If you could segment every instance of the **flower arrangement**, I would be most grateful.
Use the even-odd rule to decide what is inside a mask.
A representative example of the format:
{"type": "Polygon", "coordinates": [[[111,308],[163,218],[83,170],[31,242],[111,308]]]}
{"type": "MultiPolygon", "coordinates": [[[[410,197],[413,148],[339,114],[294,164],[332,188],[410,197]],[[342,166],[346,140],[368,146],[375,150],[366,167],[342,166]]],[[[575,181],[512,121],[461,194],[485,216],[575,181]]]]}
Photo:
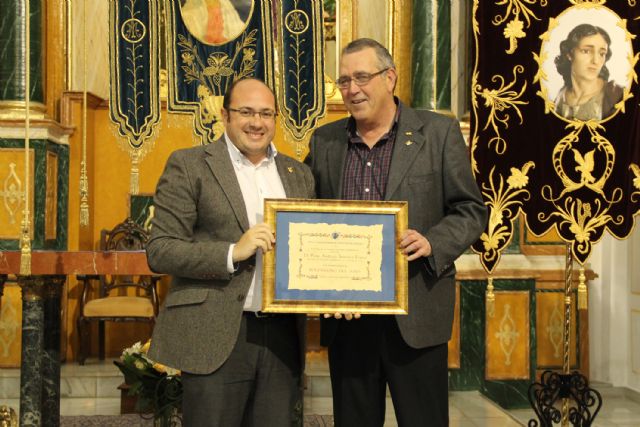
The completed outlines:
{"type": "Polygon", "coordinates": [[[136,410],[141,413],[152,413],[155,420],[160,421],[160,425],[174,425],[171,420],[175,417],[181,406],[182,396],[182,388],[180,371],[155,362],[146,356],[151,342],[150,340],[143,345],[139,342],[124,350],[119,360],[114,361],[125,377],[125,382],[129,387],[129,396],[137,396],[136,410]]]}

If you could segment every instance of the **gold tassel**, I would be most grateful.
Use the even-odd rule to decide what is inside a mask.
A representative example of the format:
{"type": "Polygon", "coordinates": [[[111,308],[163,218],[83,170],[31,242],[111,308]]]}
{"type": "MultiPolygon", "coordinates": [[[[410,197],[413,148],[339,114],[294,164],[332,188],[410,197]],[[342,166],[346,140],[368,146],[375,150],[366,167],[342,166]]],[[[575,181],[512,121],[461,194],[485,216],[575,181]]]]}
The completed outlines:
{"type": "Polygon", "coordinates": [[[88,226],[89,224],[89,205],[85,196],[81,201],[80,210],[80,225],[83,226],[88,226]]]}
{"type": "Polygon", "coordinates": [[[131,164],[130,185],[130,194],[135,195],[139,194],[139,171],[138,166],[139,156],[137,151],[131,152],[131,158],[132,166],[131,164]]]}
{"type": "MultiPolygon", "coordinates": [[[[20,270],[20,276],[27,276],[31,275],[31,244],[29,236],[29,228],[28,219],[24,218],[22,225],[21,247],[20,270]]],[[[28,212],[25,213],[28,215],[28,212]]]]}
{"type": "Polygon", "coordinates": [[[130,183],[130,194],[135,195],[139,194],[139,173],[137,169],[133,169],[131,170],[130,183]]]}
{"type": "Polygon", "coordinates": [[[578,310],[586,310],[588,307],[588,293],[587,289],[585,271],[581,266],[579,275],[578,296],[578,310]]]}
{"type": "Polygon", "coordinates": [[[489,276],[488,279],[488,283],[486,293],[486,312],[489,317],[493,317],[495,312],[495,298],[493,281],[493,277],[489,276]]]}
{"type": "Polygon", "coordinates": [[[305,138],[300,140],[295,137],[287,128],[283,126],[285,142],[292,146],[295,153],[296,159],[301,162],[304,160],[303,155],[308,144],[310,139],[310,134],[305,137],[305,138]]]}

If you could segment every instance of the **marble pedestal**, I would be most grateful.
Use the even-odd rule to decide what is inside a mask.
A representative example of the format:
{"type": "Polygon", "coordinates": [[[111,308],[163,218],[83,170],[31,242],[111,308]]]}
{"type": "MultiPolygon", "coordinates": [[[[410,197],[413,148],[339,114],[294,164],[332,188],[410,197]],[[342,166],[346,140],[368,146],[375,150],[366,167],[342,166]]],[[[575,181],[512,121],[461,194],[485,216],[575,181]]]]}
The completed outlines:
{"type": "Polygon", "coordinates": [[[25,427],[57,427],[60,423],[60,332],[61,328],[60,305],[63,286],[68,275],[86,274],[137,275],[152,274],[148,268],[145,252],[89,252],[33,251],[32,256],[31,275],[26,276],[20,275],[20,252],[15,251],[0,252],[0,297],[4,284],[10,275],[15,277],[22,290],[23,309],[20,386],[20,426],[25,427]]]}

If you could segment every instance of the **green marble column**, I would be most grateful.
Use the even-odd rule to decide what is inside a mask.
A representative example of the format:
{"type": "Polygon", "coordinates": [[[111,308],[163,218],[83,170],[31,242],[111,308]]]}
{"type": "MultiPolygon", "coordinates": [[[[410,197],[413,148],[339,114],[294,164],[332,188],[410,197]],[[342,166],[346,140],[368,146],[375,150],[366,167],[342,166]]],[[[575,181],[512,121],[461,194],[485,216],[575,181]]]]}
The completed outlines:
{"type": "Polygon", "coordinates": [[[484,377],[484,361],[485,351],[484,330],[485,308],[484,301],[486,286],[486,281],[460,281],[460,369],[450,370],[450,390],[480,390],[484,377]]]}
{"type": "MultiPolygon", "coordinates": [[[[0,109],[13,109],[20,108],[25,99],[26,79],[25,12],[25,4],[27,0],[0,0],[0,54],[0,109]]],[[[43,0],[30,0],[30,99],[35,103],[44,104],[44,35],[43,0]]]]}
{"type": "Polygon", "coordinates": [[[43,388],[42,365],[42,353],[44,333],[43,278],[19,276],[18,281],[22,291],[23,314],[22,325],[22,351],[20,375],[20,427],[40,427],[42,423],[42,392],[43,388]]]}
{"type": "Polygon", "coordinates": [[[451,109],[451,5],[449,0],[422,0],[413,2],[412,77],[412,106],[416,108],[436,110],[449,113],[451,109]]]}
{"type": "Polygon", "coordinates": [[[44,276],[44,325],[46,329],[44,336],[42,360],[42,376],[43,380],[42,399],[42,419],[47,421],[47,426],[56,427],[60,426],[60,362],[61,350],[60,346],[61,330],[61,296],[66,276],[44,276]]]}

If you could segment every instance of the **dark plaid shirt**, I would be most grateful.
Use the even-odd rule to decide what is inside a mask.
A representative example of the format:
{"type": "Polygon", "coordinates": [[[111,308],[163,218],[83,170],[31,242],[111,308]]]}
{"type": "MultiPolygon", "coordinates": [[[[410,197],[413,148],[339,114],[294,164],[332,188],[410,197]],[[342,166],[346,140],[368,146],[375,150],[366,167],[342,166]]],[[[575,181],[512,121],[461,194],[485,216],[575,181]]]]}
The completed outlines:
{"type": "Polygon", "coordinates": [[[348,200],[383,200],[385,194],[400,112],[400,107],[398,104],[393,124],[390,130],[380,138],[372,148],[368,147],[357,132],[355,120],[351,117],[347,123],[347,131],[349,143],[343,174],[343,181],[342,198],[348,200]]]}

